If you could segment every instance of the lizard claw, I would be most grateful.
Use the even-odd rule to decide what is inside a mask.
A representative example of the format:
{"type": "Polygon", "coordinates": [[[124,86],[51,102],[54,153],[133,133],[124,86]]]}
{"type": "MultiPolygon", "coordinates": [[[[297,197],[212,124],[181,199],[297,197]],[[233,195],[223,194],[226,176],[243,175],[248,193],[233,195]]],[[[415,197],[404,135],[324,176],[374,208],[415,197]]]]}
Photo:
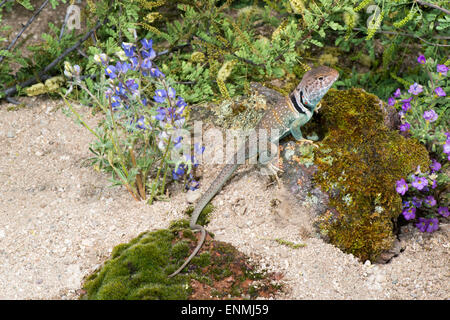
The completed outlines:
{"type": "Polygon", "coordinates": [[[308,143],[317,148],[318,148],[320,147],[316,144],[315,144],[313,140],[305,139],[301,139],[296,142],[301,143],[308,143]]]}

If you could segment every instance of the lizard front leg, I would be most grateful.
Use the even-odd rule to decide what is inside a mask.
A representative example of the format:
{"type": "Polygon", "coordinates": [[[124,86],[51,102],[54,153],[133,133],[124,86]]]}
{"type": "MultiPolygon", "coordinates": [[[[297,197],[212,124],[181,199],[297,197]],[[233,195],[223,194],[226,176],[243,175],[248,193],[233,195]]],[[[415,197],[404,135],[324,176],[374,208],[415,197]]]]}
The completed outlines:
{"type": "Polygon", "coordinates": [[[318,148],[318,147],[314,142],[314,141],[303,138],[303,136],[301,130],[301,126],[305,124],[309,119],[308,120],[306,116],[301,116],[292,122],[290,126],[290,130],[293,137],[299,142],[305,143],[309,143],[318,148]]]}

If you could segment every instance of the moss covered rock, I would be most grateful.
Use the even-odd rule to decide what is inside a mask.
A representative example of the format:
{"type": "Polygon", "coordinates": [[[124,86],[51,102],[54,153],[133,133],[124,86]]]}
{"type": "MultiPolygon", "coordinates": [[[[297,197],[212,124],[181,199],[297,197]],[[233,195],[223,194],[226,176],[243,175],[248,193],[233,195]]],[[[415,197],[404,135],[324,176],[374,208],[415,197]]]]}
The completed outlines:
{"type": "Polygon", "coordinates": [[[347,253],[351,253],[363,261],[368,260],[375,262],[386,252],[392,249],[395,240],[394,225],[401,212],[401,197],[395,192],[395,182],[420,167],[427,168],[430,162],[427,151],[417,140],[405,138],[396,131],[388,128],[389,121],[385,105],[375,96],[367,93],[361,89],[353,89],[345,91],[332,90],[323,98],[321,112],[305,129],[306,134],[315,131],[321,138],[318,150],[306,145],[299,146],[291,141],[284,149],[293,149],[291,158],[298,154],[297,168],[302,168],[301,173],[294,173],[292,177],[288,177],[291,188],[298,197],[298,191],[291,187],[296,183],[303,194],[302,201],[307,200],[315,206],[317,213],[314,219],[320,235],[347,253]]]}
{"type": "Polygon", "coordinates": [[[197,256],[193,258],[190,264],[179,274],[172,278],[168,278],[169,274],[176,270],[196,246],[198,238],[189,228],[187,220],[181,220],[173,223],[170,228],[151,232],[145,232],[128,243],[120,244],[113,249],[110,259],[98,270],[86,278],[81,299],[104,300],[113,300],[174,299],[178,300],[191,299],[213,299],[230,298],[239,299],[246,298],[250,299],[262,296],[268,297],[274,294],[280,287],[272,284],[272,280],[278,280],[277,275],[256,271],[255,266],[249,262],[247,257],[229,244],[212,240],[209,235],[197,256]]]}

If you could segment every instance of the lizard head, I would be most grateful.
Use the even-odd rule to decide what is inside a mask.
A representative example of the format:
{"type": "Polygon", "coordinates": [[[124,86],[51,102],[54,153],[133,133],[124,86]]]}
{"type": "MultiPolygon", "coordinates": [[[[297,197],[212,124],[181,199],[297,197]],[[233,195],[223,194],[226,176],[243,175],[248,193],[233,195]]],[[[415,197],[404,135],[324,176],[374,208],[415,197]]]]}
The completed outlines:
{"type": "Polygon", "coordinates": [[[316,107],[319,102],[333,84],[338,78],[339,74],[335,69],[328,67],[324,66],[320,66],[307,71],[304,75],[301,82],[296,88],[293,93],[295,98],[298,103],[302,103],[304,106],[312,108],[316,107]]]}

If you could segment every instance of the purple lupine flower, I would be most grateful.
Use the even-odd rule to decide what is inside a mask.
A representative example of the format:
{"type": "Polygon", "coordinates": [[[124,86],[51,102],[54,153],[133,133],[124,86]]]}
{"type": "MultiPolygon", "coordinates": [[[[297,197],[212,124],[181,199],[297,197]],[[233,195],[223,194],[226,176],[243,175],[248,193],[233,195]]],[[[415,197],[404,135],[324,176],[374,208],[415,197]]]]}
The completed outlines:
{"type": "Polygon", "coordinates": [[[148,129],[152,127],[146,125],[145,116],[141,116],[136,122],[136,127],[143,130],[147,130],[148,129]]]}
{"type": "Polygon", "coordinates": [[[448,71],[448,67],[447,66],[442,64],[438,64],[437,67],[437,72],[441,74],[442,75],[446,76],[448,71]]]}
{"type": "Polygon", "coordinates": [[[132,94],[136,94],[138,92],[139,86],[135,79],[127,79],[125,83],[126,87],[130,90],[132,94]]]}
{"type": "Polygon", "coordinates": [[[203,154],[203,153],[205,149],[205,147],[200,145],[199,143],[195,143],[194,145],[194,149],[195,153],[199,155],[203,154]]]}
{"type": "Polygon", "coordinates": [[[436,95],[441,97],[446,96],[446,94],[442,88],[441,87],[437,87],[435,90],[436,95]]]}
{"type": "Polygon", "coordinates": [[[123,42],[122,45],[122,49],[124,50],[125,54],[128,58],[132,58],[135,54],[135,51],[136,47],[131,43],[127,43],[123,42]]]}
{"type": "Polygon", "coordinates": [[[111,97],[111,106],[113,110],[117,110],[117,109],[121,104],[121,99],[120,97],[115,95],[111,97]]]}
{"type": "Polygon", "coordinates": [[[150,68],[150,76],[157,78],[160,77],[165,77],[165,75],[156,67],[152,67],[154,68],[150,68]]]}
{"type": "Polygon", "coordinates": [[[391,96],[388,100],[388,105],[390,106],[394,106],[396,102],[396,100],[392,97],[391,96]]]}
{"type": "Polygon", "coordinates": [[[157,109],[158,113],[155,117],[158,121],[161,121],[165,119],[167,111],[165,108],[161,107],[157,109]]]}
{"type": "Polygon", "coordinates": [[[408,91],[410,93],[414,95],[417,95],[423,91],[423,89],[422,85],[421,85],[417,83],[413,83],[415,84],[411,85],[408,91]]]}
{"type": "Polygon", "coordinates": [[[105,70],[105,74],[108,76],[112,79],[116,78],[117,77],[116,73],[116,69],[113,65],[109,65],[105,70]]]}
{"type": "Polygon", "coordinates": [[[130,64],[126,62],[122,63],[121,62],[117,62],[115,67],[116,71],[117,72],[125,74],[127,73],[130,68],[131,70],[131,66],[130,64]]]}
{"type": "Polygon", "coordinates": [[[431,233],[437,230],[438,230],[439,226],[439,222],[437,218],[429,218],[427,222],[428,224],[426,230],[426,232],[431,233]]]}
{"type": "Polygon", "coordinates": [[[436,172],[440,170],[441,168],[441,164],[434,159],[432,161],[432,165],[431,163],[430,167],[434,173],[435,172],[436,172]]]}
{"type": "Polygon", "coordinates": [[[149,51],[144,50],[142,51],[142,55],[144,58],[148,58],[148,59],[152,60],[156,57],[156,53],[154,49],[150,48],[152,49],[147,50],[149,51]]]}
{"type": "Polygon", "coordinates": [[[444,133],[448,141],[450,138],[450,132],[446,132],[444,133]]]}
{"type": "Polygon", "coordinates": [[[415,207],[411,207],[409,208],[408,208],[402,212],[403,215],[406,220],[410,220],[415,218],[416,209],[415,207]]]}
{"type": "Polygon", "coordinates": [[[398,98],[401,94],[401,92],[400,88],[397,88],[393,95],[394,98],[398,98]]]}
{"type": "Polygon", "coordinates": [[[396,182],[396,190],[398,194],[404,195],[408,189],[408,185],[404,179],[403,178],[397,181],[396,182]]]}
{"type": "Polygon", "coordinates": [[[408,131],[410,128],[410,124],[407,122],[404,123],[399,126],[399,130],[403,132],[408,131]]]}
{"type": "Polygon", "coordinates": [[[438,116],[436,112],[432,109],[431,109],[424,112],[423,117],[426,121],[433,122],[437,120],[438,116]]]}
{"type": "Polygon", "coordinates": [[[411,185],[418,190],[422,190],[427,186],[428,182],[426,178],[424,177],[415,177],[415,179],[412,183],[411,185]]]}
{"type": "Polygon", "coordinates": [[[142,46],[145,50],[148,50],[152,48],[153,39],[152,41],[152,39],[148,40],[147,39],[143,39],[139,42],[141,42],[142,46]]]}
{"type": "Polygon", "coordinates": [[[174,88],[170,87],[169,87],[168,91],[167,94],[168,92],[168,97],[172,99],[175,98],[176,94],[176,92],[174,88]]]}
{"type": "Polygon", "coordinates": [[[430,195],[431,196],[427,196],[424,201],[425,203],[426,204],[431,207],[436,205],[437,202],[436,201],[434,197],[430,195]]]}
{"type": "Polygon", "coordinates": [[[425,232],[427,228],[428,224],[427,221],[428,223],[427,219],[420,217],[419,216],[418,223],[416,223],[416,227],[422,232],[425,232]]]}
{"type": "Polygon", "coordinates": [[[146,58],[142,61],[141,66],[141,68],[144,70],[149,70],[152,66],[152,62],[150,58],[146,58]]]}
{"type": "Polygon", "coordinates": [[[155,96],[153,97],[156,102],[159,103],[164,103],[166,101],[167,93],[166,91],[162,89],[159,89],[155,91],[155,96]]]}
{"type": "Polygon", "coordinates": [[[173,169],[172,174],[173,179],[176,180],[177,180],[185,174],[185,171],[186,169],[184,164],[180,164],[177,169],[173,169]]]}
{"type": "Polygon", "coordinates": [[[174,139],[174,147],[175,149],[179,149],[182,145],[182,141],[183,137],[181,136],[180,136],[174,139]]]}
{"type": "Polygon", "coordinates": [[[443,216],[445,217],[449,217],[450,214],[449,211],[448,207],[439,207],[438,209],[438,213],[443,216]]]}
{"type": "Polygon", "coordinates": [[[421,64],[425,64],[426,62],[425,56],[424,55],[420,55],[417,59],[418,63],[421,64]]]}

